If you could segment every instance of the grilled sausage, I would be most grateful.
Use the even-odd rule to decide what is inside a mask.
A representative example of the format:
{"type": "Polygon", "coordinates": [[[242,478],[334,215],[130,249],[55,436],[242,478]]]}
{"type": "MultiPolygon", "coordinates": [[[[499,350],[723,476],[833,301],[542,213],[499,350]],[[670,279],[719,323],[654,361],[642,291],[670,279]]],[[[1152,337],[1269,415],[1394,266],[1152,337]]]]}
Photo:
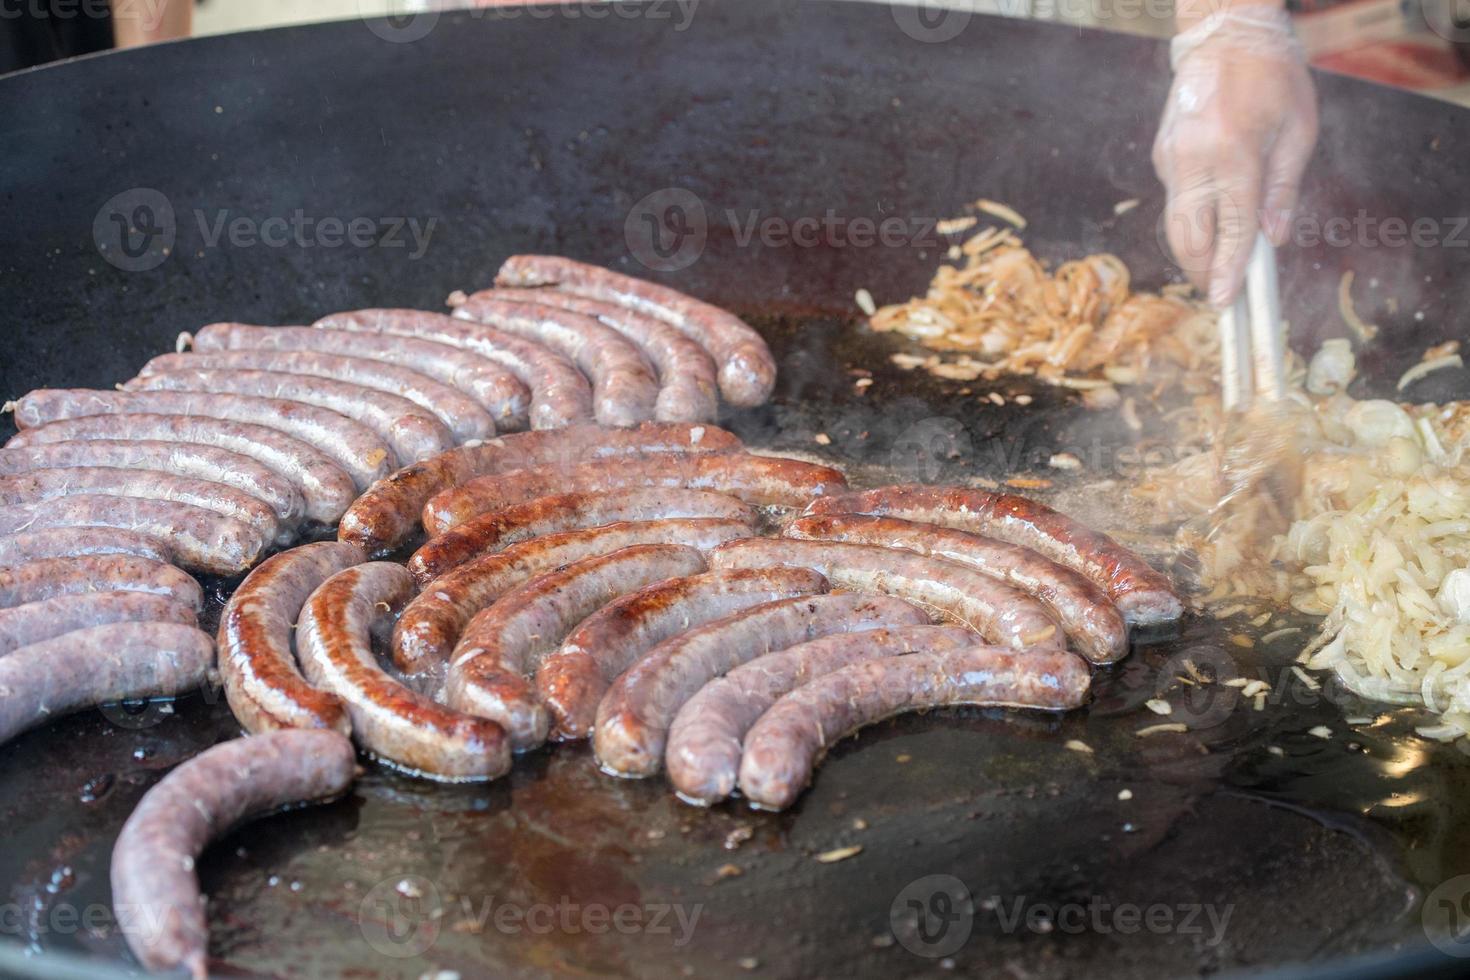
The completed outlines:
{"type": "Polygon", "coordinates": [[[744,521],[724,519],[691,519],[615,523],[597,527],[546,535],[509,547],[505,551],[475,559],[429,582],[407,606],[395,626],[393,640],[395,664],[406,673],[419,673],[445,664],[464,627],[476,613],[536,575],[570,563],[638,544],[676,543],[706,551],[722,543],[752,534],[752,526],[744,521]]]}
{"type": "Polygon", "coordinates": [[[553,429],[593,419],[593,401],[591,385],[572,363],[543,346],[481,324],[474,324],[437,313],[400,309],[375,309],[333,314],[314,323],[315,328],[416,338],[467,350],[495,362],[511,371],[530,391],[529,421],[532,429],[553,429]]]}
{"type": "Polygon", "coordinates": [[[483,324],[541,344],[575,364],[592,383],[594,416],[601,425],[629,426],[653,419],[659,388],[651,367],[638,348],[618,332],[589,316],[538,303],[515,303],[490,294],[471,299],[454,311],[453,317],[483,324]]]}
{"type": "Polygon", "coordinates": [[[218,744],[180,765],[146,793],[120,832],[113,850],[111,872],[114,911],[129,946],[142,965],[149,970],[186,969],[195,980],[206,978],[208,931],[203,898],[194,868],[208,843],[244,820],[284,808],[339,796],[348,789],[356,773],[355,753],[349,740],[334,731],[285,731],[218,744]]]}
{"type": "Polygon", "coordinates": [[[574,492],[609,492],[628,488],[675,487],[716,491],[734,496],[756,506],[803,507],[814,497],[846,489],[844,474],[833,468],[791,459],[738,453],[673,456],[666,454],[623,456],[570,466],[549,464],[474,479],[436,494],[424,507],[423,526],[431,536],[442,533],[481,514],[551,494],[574,492]]]}
{"type": "Polygon", "coordinates": [[[312,688],[298,671],[292,648],[292,631],[306,599],[328,578],[365,560],[361,550],[343,542],[317,542],[273,556],[252,572],[240,585],[222,613],[218,632],[219,668],[228,704],[245,731],[256,734],[282,728],[326,728],[348,734],[351,725],[341,702],[335,695],[312,688]]]}
{"type": "Polygon", "coordinates": [[[426,459],[455,446],[451,432],[436,416],[400,396],[333,379],[269,371],[184,369],[162,373],[144,374],[125,383],[121,388],[131,392],[160,391],[202,393],[221,393],[294,402],[330,411],[358,422],[377,435],[392,450],[399,466],[426,459]]]}
{"type": "Polygon", "coordinates": [[[34,470],[23,474],[0,477],[0,506],[12,506],[83,494],[141,498],[183,503],[231,518],[252,528],[268,541],[284,543],[294,536],[294,527],[283,527],[276,512],[264,501],[246,492],[216,481],[178,476],[166,472],[108,467],[77,467],[34,470]]]}
{"type": "Polygon", "coordinates": [[[206,326],[191,338],[195,352],[262,350],[267,351],[311,351],[398,364],[453,387],[472,398],[492,417],[498,430],[511,431],[527,427],[530,395],[528,387],[501,365],[472,352],[434,342],[384,334],[358,334],[307,327],[270,327],[231,323],[217,323],[206,326]]]}
{"type": "MultiPolygon", "coordinates": [[[[139,413],[126,413],[114,415],[102,414],[58,421],[21,431],[7,443],[7,451],[22,447],[76,446],[80,459],[86,445],[123,443],[128,445],[191,444],[233,452],[257,461],[289,480],[302,494],[306,519],[325,524],[335,524],[359,493],[351,475],[315,446],[268,426],[197,416],[139,413]]],[[[189,445],[177,446],[182,453],[188,451],[189,445]]]]}
{"type": "Polygon", "coordinates": [[[635,343],[654,366],[659,376],[660,388],[655,408],[655,419],[668,422],[712,422],[718,417],[718,369],[708,351],[677,329],[660,320],[611,303],[601,302],[556,289],[506,288],[476,293],[467,298],[470,303],[485,295],[521,302],[536,302],[594,317],[635,343]]]}
{"type": "Polygon", "coordinates": [[[967,488],[902,485],[815,500],[808,508],[809,515],[856,513],[891,517],[957,528],[1029,548],[1084,575],[1108,595],[1131,625],[1147,625],[1175,621],[1183,614],[1183,605],[1167,577],[1153,569],[1140,557],[1109,538],[1044,505],[1020,496],[967,488]]]}
{"type": "Polygon", "coordinates": [[[169,596],[127,591],[65,594],[0,610],[0,657],[22,647],[87,628],[121,622],[160,622],[193,625],[197,624],[197,610],[169,596]]]}
{"type": "Polygon", "coordinates": [[[297,646],[303,672],[314,685],[343,699],[351,719],[353,739],[368,752],[414,773],[449,781],[499,778],[511,768],[510,750],[504,730],[495,723],[449,710],[403,685],[379,668],[371,644],[375,626],[394,617],[415,591],[410,574],[399,564],[375,561],[338,572],[316,589],[303,608],[297,630],[297,646]]]}
{"type": "Polygon", "coordinates": [[[1099,588],[1079,573],[1050,561],[1035,551],[962,531],[896,519],[849,515],[807,517],[790,523],[783,533],[788,537],[856,543],[903,549],[967,565],[1004,582],[1043,602],[1052,611],[1068,635],[1075,649],[1094,663],[1113,663],[1128,652],[1128,629],[1119,611],[1099,588]]]}
{"type": "Polygon", "coordinates": [[[502,437],[478,447],[463,447],[403,469],[370,488],[342,517],[339,536],[362,546],[373,555],[381,555],[406,542],[418,524],[423,507],[433,495],[446,488],[482,476],[540,464],[571,463],[633,453],[716,452],[739,448],[740,440],[722,429],[701,425],[650,424],[629,430],[608,430],[595,425],[577,426],[556,431],[525,433],[502,437]]]}
{"type": "Polygon", "coordinates": [[[455,442],[492,438],[496,433],[495,423],[487,411],[467,394],[412,369],[396,364],[314,351],[285,351],[256,349],[206,353],[179,353],[162,355],[149,361],[139,373],[145,375],[193,370],[224,371],[256,371],[293,374],[334,380],[403,398],[434,416],[449,430],[455,442]]]}
{"type": "Polygon", "coordinates": [[[198,583],[186,573],[168,564],[128,555],[91,555],[87,556],[39,559],[9,568],[0,568],[0,608],[8,608],[68,595],[99,592],[132,592],[168,597],[186,605],[197,612],[203,606],[203,593],[198,583]]]}
{"type": "Polygon", "coordinates": [[[614,523],[683,518],[720,518],[753,525],[757,517],[751,508],[732,497],[708,491],[674,488],[668,489],[627,490],[617,493],[572,493],[543,497],[479,516],[425,543],[409,560],[408,567],[418,581],[424,584],[477,556],[502,550],[510,545],[545,534],[614,523]]]}
{"type": "Polygon", "coordinates": [[[173,552],[163,541],[142,533],[102,527],[57,527],[0,537],[0,566],[9,566],[46,558],[81,557],[91,555],[130,555],[165,563],[173,563],[173,552]]]}
{"type": "Polygon", "coordinates": [[[666,578],[695,574],[706,567],[700,551],[680,545],[638,545],[568,565],[530,580],[472,619],[453,653],[445,690],[446,703],[462,711],[496,721],[505,728],[516,752],[542,745],[548,734],[548,717],[526,675],[534,671],[538,657],[555,648],[577,623],[616,597],[666,578]]]}
{"type": "Polygon", "coordinates": [[[610,684],[651,648],[679,633],[763,603],[785,598],[828,592],[827,579],[809,569],[779,568],[711,572],[660,582],[616,600],[586,618],[559,647],[544,659],[535,677],[539,696],[551,715],[553,737],[561,740],[587,738],[592,732],[598,705],[610,684]]]}
{"type": "Polygon", "coordinates": [[[727,798],[736,787],[745,733],[777,699],[818,677],[855,663],[894,655],[967,649],[975,646],[975,634],[959,627],[916,625],[832,635],[762,656],[706,684],[683,705],[670,728],[665,756],[667,774],[679,797],[692,805],[709,806],[727,798]]]}
{"type": "Polygon", "coordinates": [[[137,532],[169,542],[177,563],[192,570],[219,575],[240,574],[257,561],[267,542],[260,533],[242,522],[181,502],[93,494],[82,494],[0,509],[0,535],[62,527],[104,527],[137,532]]]}
{"type": "Polygon", "coordinates": [[[59,716],[102,704],[125,700],[174,696],[204,684],[214,660],[214,648],[208,636],[193,626],[174,623],[121,622],[89,627],[20,648],[0,658],[0,739],[0,745],[28,729],[59,716]]]}
{"type": "Polygon", "coordinates": [[[751,407],[767,401],[774,387],[776,368],[774,357],[759,334],[733,314],[669,288],[569,259],[551,256],[519,255],[507,259],[496,276],[497,286],[537,286],[554,285],[567,292],[622,306],[667,322],[703,346],[720,366],[719,377],[721,390],[727,401],[738,407],[751,407]]]}
{"type": "Polygon", "coordinates": [[[828,577],[836,586],[899,596],[938,610],[979,633],[990,643],[1016,649],[1065,649],[1064,635],[1047,609],[1036,600],[1007,585],[961,564],[908,552],[857,544],[792,540],[748,539],[721,546],[709,555],[712,568],[762,567],[792,565],[814,568],[828,577]]]}
{"type": "Polygon", "coordinates": [[[662,764],[668,731],[681,706],[710,680],[758,656],[838,632],[857,632],[885,626],[917,625],[929,621],[923,611],[899,598],[846,593],[784,599],[759,605],[676,636],[653,649],[615,680],[598,706],[593,737],[594,752],[603,771],[615,776],[642,777],[657,773],[662,764]]]}
{"type": "Polygon", "coordinates": [[[777,701],[746,733],[738,786],[756,809],[780,810],[790,806],[810,780],[815,764],[831,744],[862,727],[900,713],[961,704],[1067,710],[1084,702],[1090,681],[1087,664],[1069,653],[1047,653],[1018,656],[1009,651],[987,647],[889,657],[849,665],[798,687],[777,701]]]}
{"type": "Polygon", "coordinates": [[[157,440],[80,440],[0,449],[0,475],[18,475],[46,469],[104,467],[169,473],[174,476],[221,483],[249,494],[271,506],[281,527],[296,528],[306,515],[302,493],[286,477],[255,459],[237,452],[206,445],[157,440]]]}
{"type": "MultiPolygon", "coordinates": [[[[263,426],[319,448],[351,476],[361,490],[391,471],[395,463],[389,447],[370,429],[338,413],[296,401],[229,394],[165,391],[127,392],[80,389],[42,389],[25,395],[16,403],[15,418],[18,427],[24,429],[66,419],[139,414],[198,416],[263,426]]],[[[119,425],[101,425],[99,438],[115,438],[124,429],[119,425]]]]}

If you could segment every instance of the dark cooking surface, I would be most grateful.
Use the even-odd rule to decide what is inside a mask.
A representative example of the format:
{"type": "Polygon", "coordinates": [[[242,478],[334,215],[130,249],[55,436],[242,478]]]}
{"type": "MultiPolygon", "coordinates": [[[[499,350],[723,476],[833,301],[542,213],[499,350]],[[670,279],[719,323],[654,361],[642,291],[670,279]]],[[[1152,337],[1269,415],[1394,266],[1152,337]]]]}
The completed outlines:
{"type": "MultiPolygon", "coordinates": [[[[666,20],[446,17],[421,41],[387,44],[360,22],[215,39],[0,79],[0,308],[7,314],[0,392],[119,381],[183,330],[220,318],[286,323],[372,303],[436,307],[451,288],[481,286],[504,255],[532,249],[627,264],[629,208],[660,187],[687,187],[704,200],[709,228],[703,257],[668,281],[756,316],[782,357],[777,403],[727,421],[755,445],[822,454],[866,475],[943,480],[1032,468],[1062,447],[1089,461],[1089,476],[1126,464],[1116,418],[1084,415],[1050,392],[1029,409],[996,407],[885,362],[899,343],[854,331],[844,318],[859,285],[887,302],[922,287],[942,251],[924,226],[982,195],[1009,202],[1032,219],[1026,238],[1048,257],[1117,250],[1147,284],[1167,275],[1152,229],[1161,204],[1146,152],[1165,82],[1162,49],[1141,40],[979,17],[951,42],[924,45],[904,35],[887,6],[732,0],[700,4],[686,31],[666,20]],[[437,220],[428,249],[208,244],[200,223],[292,215],[437,220]],[[138,186],[162,192],[177,216],[176,245],[156,269],[125,273],[99,257],[92,226],[105,200],[138,186]],[[920,241],[889,247],[741,243],[749,217],[824,217],[902,218],[920,241]],[[859,396],[847,368],[871,369],[876,384],[859,396]],[[1112,205],[1136,196],[1143,204],[1119,218],[1112,205]]],[[[201,874],[212,897],[212,947],[236,973],[414,978],[434,967],[475,975],[915,975],[935,973],[1138,977],[1252,969],[1423,945],[1419,903],[1433,887],[1469,870],[1470,764],[1459,752],[1414,740],[1408,718],[1386,714],[1351,730],[1342,719],[1374,712],[1312,698],[1286,671],[1301,637],[1251,652],[1231,645],[1223,630],[1194,621],[1182,637],[1148,646],[1099,679],[1093,707],[1062,719],[970,710],[883,724],[840,746],[794,811],[781,815],[685,808],[657,782],[621,783],[595,774],[583,749],[539,752],[491,787],[441,788],[372,768],[347,801],[249,826],[207,855],[201,874]],[[1141,707],[1186,654],[1274,682],[1267,712],[1171,696],[1197,732],[1138,740],[1133,730],[1164,720],[1141,707]],[[975,896],[968,941],[946,961],[909,952],[888,925],[931,874],[955,874],[975,896]],[[1123,905],[1168,909],[1173,928],[1117,931],[1123,905]],[[1041,914],[1061,904],[1088,910],[1085,928],[1041,914]],[[832,865],[813,855],[857,843],[863,853],[832,865]],[[501,906],[532,919],[497,930],[501,906]],[[1230,914],[1220,943],[1209,916],[1230,914]]],[[[120,938],[81,931],[65,917],[103,915],[110,841],[140,795],[169,766],[236,731],[221,700],[195,698],[137,720],[88,712],[0,747],[0,936],[40,949],[123,957],[120,938]]],[[[1467,199],[1465,116],[1457,108],[1324,77],[1324,142],[1308,184],[1307,213],[1446,218],[1467,199]]],[[[1301,334],[1336,333],[1335,288],[1342,268],[1359,271],[1359,308],[1393,340],[1372,360],[1381,386],[1432,341],[1455,334],[1466,288],[1467,249],[1303,248],[1285,253],[1288,313],[1301,334]]]]}

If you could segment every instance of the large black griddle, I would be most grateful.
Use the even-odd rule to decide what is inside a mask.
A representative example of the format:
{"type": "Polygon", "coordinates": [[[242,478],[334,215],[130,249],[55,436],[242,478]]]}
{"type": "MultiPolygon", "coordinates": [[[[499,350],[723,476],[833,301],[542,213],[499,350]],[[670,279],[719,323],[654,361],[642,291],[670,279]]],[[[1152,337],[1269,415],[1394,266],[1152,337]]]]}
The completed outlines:
{"type": "MultiPolygon", "coordinates": [[[[724,420],[754,445],[834,459],[861,480],[1002,477],[1069,448],[1106,476],[1131,438],[1114,417],[1086,414],[1061,394],[1010,383],[987,387],[1037,396],[1030,408],[981,402],[982,385],[937,381],[886,362],[905,343],[857,328],[851,298],[860,286],[887,302],[921,290],[949,242],[925,227],[985,195],[1028,215],[1027,243],[1049,260],[1112,249],[1154,287],[1173,275],[1154,230],[1162,206],[1147,151],[1168,79],[1163,48],[1136,38],[977,16],[940,44],[914,40],[908,13],[884,5],[725,0],[656,18],[445,14],[415,41],[421,22],[352,22],[217,38],[77,61],[0,80],[0,307],[6,319],[0,390],[117,383],[186,330],[220,318],[284,324],[369,304],[438,307],[451,289],[484,286],[502,257],[520,251],[562,252],[661,279],[744,312],[769,335],[784,370],[773,404],[724,420]],[[208,244],[198,222],[293,215],[437,220],[428,249],[208,244]],[[106,201],[138,187],[159,191],[175,212],[175,243],[160,265],[128,272],[104,260],[93,225],[106,201]],[[635,204],[670,186],[690,190],[705,206],[707,243],[696,261],[679,270],[653,271],[635,204]],[[902,219],[916,240],[864,248],[829,236],[813,247],[742,241],[750,217],[824,218],[902,219]],[[850,369],[871,370],[875,384],[860,395],[850,369]]],[[[1453,963],[1425,942],[1458,923],[1426,895],[1470,868],[1470,764],[1459,752],[1415,739],[1410,715],[1306,693],[1284,674],[1302,639],[1242,651],[1218,626],[1194,620],[1098,677],[1094,705],[1064,718],[971,709],[887,722],[838,747],[799,806],[782,816],[685,807],[658,781],[618,782],[596,774],[585,748],[537,752],[489,787],[438,787],[371,766],[348,800],[251,824],[209,852],[201,867],[221,975],[417,977],[438,968],[470,976],[912,976],[936,974],[1141,977],[1310,968],[1418,976],[1453,963]],[[1141,707],[1185,656],[1277,681],[1266,712],[1193,701],[1182,716],[1196,732],[1139,741],[1132,731],[1158,719],[1141,707]],[[1231,908],[1222,942],[1202,912],[1168,930],[1073,927],[1057,907],[1231,908]],[[906,901],[943,912],[931,874],[959,877],[974,903],[947,931],[916,931],[906,901]],[[640,909],[640,928],[540,928],[569,905],[640,909]],[[698,918],[686,943],[677,917],[645,908],[676,905],[698,918]],[[828,865],[813,856],[856,843],[862,854],[828,865]],[[497,929],[500,905],[534,918],[497,929]]],[[[66,718],[0,748],[0,971],[86,975],[130,962],[106,919],[110,843],[140,795],[173,765],[238,731],[220,696],[66,718]]],[[[1354,214],[1450,219],[1470,191],[1462,110],[1341,78],[1321,77],[1325,135],[1308,180],[1304,211],[1320,218],[1354,214]]],[[[1470,260],[1464,247],[1396,248],[1365,242],[1285,251],[1286,308],[1302,349],[1341,331],[1334,304],[1340,271],[1357,270],[1359,308],[1385,328],[1360,390],[1382,392],[1426,345],[1457,334],[1470,260]]],[[[1421,385],[1423,398],[1463,395],[1463,376],[1447,372],[1421,385]]],[[[1102,515],[1115,495],[1075,493],[1058,499],[1102,515]]]]}

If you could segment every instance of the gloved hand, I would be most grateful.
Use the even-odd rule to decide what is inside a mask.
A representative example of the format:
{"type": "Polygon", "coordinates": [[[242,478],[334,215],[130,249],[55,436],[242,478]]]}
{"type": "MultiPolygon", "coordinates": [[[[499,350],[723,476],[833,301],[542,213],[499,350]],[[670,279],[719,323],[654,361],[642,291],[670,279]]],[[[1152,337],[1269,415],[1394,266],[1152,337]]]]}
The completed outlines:
{"type": "Polygon", "coordinates": [[[1315,90],[1306,66],[1304,52],[1291,30],[1289,17],[1281,5],[1267,3],[1226,7],[1177,34],[1170,47],[1175,77],[1153,149],[1153,162],[1169,196],[1165,216],[1168,242],[1178,262],[1194,284],[1216,308],[1228,307],[1240,290],[1256,233],[1263,226],[1274,245],[1284,244],[1290,232],[1290,215],[1296,204],[1301,177],[1316,140],[1318,123],[1315,90]]]}

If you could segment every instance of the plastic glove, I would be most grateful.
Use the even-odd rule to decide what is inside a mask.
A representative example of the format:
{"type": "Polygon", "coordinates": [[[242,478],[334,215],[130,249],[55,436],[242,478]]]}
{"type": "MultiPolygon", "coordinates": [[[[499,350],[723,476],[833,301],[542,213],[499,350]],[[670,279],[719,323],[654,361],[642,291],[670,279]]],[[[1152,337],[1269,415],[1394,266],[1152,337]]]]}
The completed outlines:
{"type": "Polygon", "coordinates": [[[1177,35],[1170,46],[1175,77],[1153,149],[1153,162],[1169,196],[1165,215],[1167,239],[1177,261],[1197,288],[1218,308],[1228,307],[1240,291],[1256,233],[1263,226],[1274,245],[1285,244],[1303,172],[1316,140],[1318,123],[1315,90],[1285,9],[1270,4],[1227,7],[1177,35]]]}

